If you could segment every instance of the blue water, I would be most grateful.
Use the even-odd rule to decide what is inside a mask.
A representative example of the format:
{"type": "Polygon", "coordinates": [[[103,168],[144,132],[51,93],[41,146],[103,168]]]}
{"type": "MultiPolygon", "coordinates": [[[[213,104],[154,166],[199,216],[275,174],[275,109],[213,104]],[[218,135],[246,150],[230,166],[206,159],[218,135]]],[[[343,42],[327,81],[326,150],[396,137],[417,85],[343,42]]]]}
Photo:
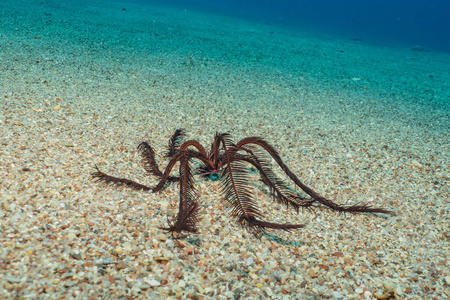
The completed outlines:
{"type": "MultiPolygon", "coordinates": [[[[359,39],[382,46],[392,47],[403,46],[409,47],[416,46],[441,51],[450,52],[450,0],[307,0],[234,0],[222,1],[200,0],[165,0],[159,2],[167,5],[176,6],[184,9],[204,11],[278,25],[317,31],[326,34],[330,34],[352,39],[359,39]]],[[[155,0],[137,0],[137,2],[155,3],[155,0]]]]}

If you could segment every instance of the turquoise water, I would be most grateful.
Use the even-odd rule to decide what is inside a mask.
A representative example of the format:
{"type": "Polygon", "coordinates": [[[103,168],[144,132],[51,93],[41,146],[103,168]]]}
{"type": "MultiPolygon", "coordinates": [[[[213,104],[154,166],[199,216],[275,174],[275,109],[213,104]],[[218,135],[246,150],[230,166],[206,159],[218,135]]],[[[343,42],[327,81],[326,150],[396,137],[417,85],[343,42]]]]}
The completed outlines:
{"type": "MultiPolygon", "coordinates": [[[[271,105],[281,107],[292,99],[309,99],[308,93],[330,103],[325,109],[313,104],[307,109],[334,113],[341,110],[333,107],[350,103],[353,108],[369,118],[376,116],[389,120],[396,119],[411,127],[425,127],[429,130],[447,131],[449,127],[450,77],[450,55],[434,49],[431,44],[415,42],[371,42],[360,35],[343,34],[345,27],[339,28],[340,34],[324,30],[310,30],[311,26],[296,24],[287,25],[293,17],[286,16],[286,9],[268,4],[261,8],[251,1],[241,7],[231,4],[218,10],[216,5],[202,6],[201,2],[193,2],[188,6],[181,2],[160,6],[152,6],[146,1],[20,1],[1,2],[1,38],[9,42],[2,45],[5,61],[18,54],[26,56],[28,52],[42,52],[33,56],[32,66],[39,68],[46,60],[46,70],[62,66],[53,62],[56,58],[65,63],[79,66],[84,71],[74,75],[91,81],[90,65],[97,65],[97,80],[121,79],[123,84],[133,76],[143,77],[147,74],[159,73],[160,82],[168,85],[172,74],[185,74],[183,79],[193,92],[207,94],[209,89],[220,90],[222,94],[245,103],[266,102],[271,105]],[[268,17],[268,8],[284,17],[277,21],[268,17]],[[255,82],[242,88],[246,74],[250,74],[255,82]],[[268,87],[270,96],[260,94],[261,85],[268,87]],[[118,78],[119,69],[128,76],[118,78]],[[262,12],[259,20],[256,12],[262,12]],[[8,55],[8,51],[13,51],[15,55],[8,55]]],[[[445,44],[449,36],[436,31],[430,31],[429,37],[440,37],[445,44]]],[[[440,14],[434,5],[432,11],[423,10],[424,14],[436,13],[436,30],[440,14]]],[[[39,77],[38,73],[25,70],[26,76],[39,77]]],[[[414,8],[412,4],[404,14],[409,16],[414,8]]],[[[356,8],[362,9],[360,5],[348,11],[347,19],[356,8]]],[[[324,15],[331,13],[329,8],[323,10],[324,15]]],[[[414,33],[414,27],[404,27],[414,33]]],[[[292,13],[301,6],[293,6],[292,13]]],[[[383,13],[377,10],[373,15],[383,13]]]]}
{"type": "MultiPolygon", "coordinates": [[[[287,265],[272,276],[293,285],[292,295],[333,298],[369,296],[385,291],[385,282],[398,284],[402,297],[438,298],[447,292],[448,220],[450,192],[450,54],[423,41],[408,42],[355,34],[323,21],[323,28],[305,24],[285,24],[286,12],[273,9],[273,15],[250,15],[254,6],[243,7],[185,6],[179,3],[160,5],[127,1],[85,0],[0,0],[0,122],[2,147],[0,151],[1,245],[5,247],[1,259],[8,266],[1,271],[0,295],[36,299],[45,294],[56,299],[64,296],[105,298],[136,297],[135,291],[150,298],[187,297],[198,283],[214,289],[205,294],[216,298],[224,295],[268,298],[270,288],[245,279],[243,272],[259,258],[263,273],[254,273],[259,279],[268,278],[274,266],[287,265]],[[143,141],[150,141],[162,163],[168,137],[178,128],[185,128],[189,136],[207,147],[216,132],[229,132],[236,141],[248,136],[261,136],[275,147],[291,170],[306,184],[324,196],[341,204],[365,203],[394,210],[398,215],[389,219],[332,214],[327,210],[295,213],[273,204],[255,173],[248,182],[267,220],[306,225],[303,231],[271,233],[256,241],[234,224],[220,204],[220,182],[196,180],[202,208],[201,232],[183,243],[186,250],[175,250],[160,230],[176,210],[179,190],[176,184],[163,193],[154,195],[96,185],[89,176],[97,166],[111,175],[129,178],[152,186],[157,183],[142,168],[136,146],[143,141]],[[168,266],[177,268],[182,263],[186,272],[182,280],[173,273],[164,279],[168,266]],[[153,260],[173,248],[175,254],[168,265],[153,260]],[[180,288],[178,292],[169,295],[166,288],[180,288]],[[146,277],[149,284],[141,285],[141,274],[146,277]],[[116,271],[110,262],[118,260],[116,271]],[[267,17],[280,16],[282,21],[267,17]]],[[[287,291],[277,290],[280,297],[287,291]]]]}

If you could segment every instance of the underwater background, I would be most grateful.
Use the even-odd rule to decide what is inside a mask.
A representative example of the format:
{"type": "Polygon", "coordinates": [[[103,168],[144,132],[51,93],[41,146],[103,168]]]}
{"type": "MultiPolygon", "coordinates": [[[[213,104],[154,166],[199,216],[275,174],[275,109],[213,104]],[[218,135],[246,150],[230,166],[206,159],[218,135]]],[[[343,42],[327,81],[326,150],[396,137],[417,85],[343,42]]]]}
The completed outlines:
{"type": "MultiPolygon", "coordinates": [[[[450,298],[450,110],[450,67],[448,1],[322,1],[226,1],[1,0],[0,11],[0,299],[440,299],[450,298]],[[257,172],[250,171],[244,180],[266,221],[306,225],[290,232],[274,230],[258,239],[239,226],[223,199],[221,183],[194,176],[193,181],[200,209],[197,234],[178,239],[162,230],[176,214],[181,191],[176,183],[159,193],[147,193],[126,188],[99,185],[91,176],[97,167],[107,174],[154,186],[159,181],[145,170],[137,146],[145,140],[154,148],[159,166],[165,168],[168,139],[179,128],[185,129],[187,139],[197,140],[208,150],[216,132],[230,133],[235,141],[257,135],[275,147],[286,165],[306,185],[324,197],[342,205],[366,204],[395,211],[395,216],[339,214],[320,206],[296,212],[274,201],[257,172]]],[[[294,190],[292,182],[268,156],[267,165],[294,190]]]]}
{"type": "MultiPolygon", "coordinates": [[[[450,52],[450,2],[443,0],[368,0],[364,1],[352,0],[318,0],[314,1],[300,0],[261,1],[255,0],[247,0],[243,1],[235,0],[225,1],[189,0],[155,1],[158,3],[186,9],[190,9],[232,16],[282,26],[287,26],[294,30],[297,28],[332,34],[337,36],[363,40],[372,42],[382,46],[402,45],[407,46],[419,46],[447,52],[450,52]]],[[[143,3],[156,3],[149,0],[134,0],[143,3]]]]}

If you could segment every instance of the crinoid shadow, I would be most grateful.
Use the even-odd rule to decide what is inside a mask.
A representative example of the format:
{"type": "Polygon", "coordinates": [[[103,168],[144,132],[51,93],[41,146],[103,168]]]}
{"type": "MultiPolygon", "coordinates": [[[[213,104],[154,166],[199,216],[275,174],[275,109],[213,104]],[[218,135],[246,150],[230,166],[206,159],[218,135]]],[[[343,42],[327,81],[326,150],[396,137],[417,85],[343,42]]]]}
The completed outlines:
{"type": "Polygon", "coordinates": [[[145,170],[151,175],[156,176],[160,182],[153,188],[128,179],[115,177],[105,174],[96,167],[96,172],[92,173],[92,177],[101,182],[127,186],[133,189],[154,192],[161,192],[169,183],[178,182],[180,190],[178,214],[173,220],[169,221],[169,228],[160,228],[175,233],[190,232],[195,234],[198,230],[197,226],[199,209],[198,198],[195,186],[194,175],[207,176],[212,179],[220,179],[223,195],[224,206],[228,208],[230,216],[236,220],[240,225],[257,235],[267,233],[266,229],[293,230],[303,227],[303,224],[283,224],[266,222],[250,190],[249,181],[249,165],[258,171],[262,181],[269,189],[271,196],[278,202],[297,211],[301,208],[312,209],[323,206],[335,211],[347,213],[365,213],[394,214],[387,209],[372,207],[366,204],[343,206],[321,196],[300,181],[282,160],[277,150],[261,137],[247,137],[235,143],[228,133],[216,133],[208,153],[197,140],[190,140],[184,141],[185,135],[182,129],[177,129],[170,139],[166,156],[168,163],[162,172],[155,159],[155,152],[148,142],[143,142],[137,147],[143,160],[145,170]],[[295,192],[286,181],[276,175],[269,162],[271,157],[290,180],[292,184],[305,192],[309,197],[304,197],[295,192]],[[177,165],[179,170],[176,176],[171,174],[177,165]],[[196,161],[200,163],[200,167],[194,168],[193,165],[196,161]]]}

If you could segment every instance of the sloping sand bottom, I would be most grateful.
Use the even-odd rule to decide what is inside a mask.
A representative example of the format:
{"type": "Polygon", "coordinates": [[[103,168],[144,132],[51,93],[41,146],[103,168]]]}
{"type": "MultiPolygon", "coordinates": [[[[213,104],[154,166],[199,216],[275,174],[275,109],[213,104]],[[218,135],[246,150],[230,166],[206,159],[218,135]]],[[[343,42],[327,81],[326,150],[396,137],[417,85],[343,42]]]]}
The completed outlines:
{"type": "Polygon", "coordinates": [[[178,298],[209,299],[280,299],[377,298],[446,299],[450,296],[449,245],[450,153],[450,55],[406,49],[379,48],[360,41],[346,41],[226,18],[158,7],[142,7],[130,4],[95,1],[1,1],[0,46],[0,143],[0,298],[17,299],[114,299],[170,299],[178,298]],[[327,198],[342,204],[368,203],[396,211],[396,217],[340,214],[324,209],[297,213],[273,202],[256,174],[249,183],[263,213],[269,221],[308,224],[304,228],[289,233],[274,231],[258,240],[237,224],[223,207],[220,183],[196,179],[201,206],[199,233],[177,241],[157,227],[167,227],[167,218],[176,215],[179,187],[174,184],[158,195],[95,184],[90,177],[95,165],[108,174],[132,179],[153,187],[157,182],[143,170],[136,148],[141,141],[149,141],[158,152],[161,165],[169,136],[178,128],[184,128],[190,137],[208,146],[216,132],[228,132],[237,140],[247,136],[260,136],[273,144],[289,167],[306,184],[327,198]]]}

